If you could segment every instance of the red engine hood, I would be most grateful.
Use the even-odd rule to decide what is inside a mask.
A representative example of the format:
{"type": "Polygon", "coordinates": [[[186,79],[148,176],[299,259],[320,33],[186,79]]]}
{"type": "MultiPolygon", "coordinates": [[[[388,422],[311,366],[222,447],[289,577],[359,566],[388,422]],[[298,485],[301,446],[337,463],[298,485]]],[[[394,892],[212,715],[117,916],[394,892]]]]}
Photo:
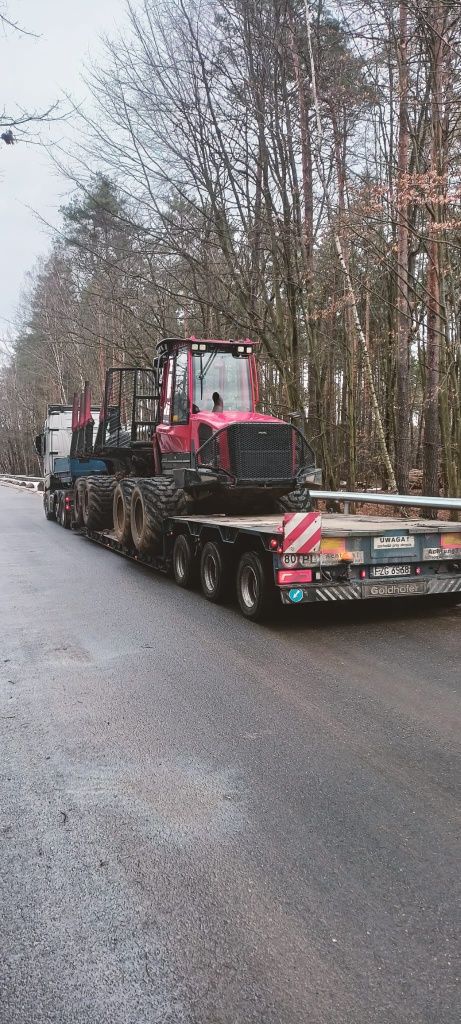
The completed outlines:
{"type": "Polygon", "coordinates": [[[191,423],[197,425],[204,423],[208,425],[215,431],[236,422],[263,423],[280,423],[284,421],[271,416],[253,412],[238,412],[240,411],[217,413],[203,411],[190,416],[191,423]]]}

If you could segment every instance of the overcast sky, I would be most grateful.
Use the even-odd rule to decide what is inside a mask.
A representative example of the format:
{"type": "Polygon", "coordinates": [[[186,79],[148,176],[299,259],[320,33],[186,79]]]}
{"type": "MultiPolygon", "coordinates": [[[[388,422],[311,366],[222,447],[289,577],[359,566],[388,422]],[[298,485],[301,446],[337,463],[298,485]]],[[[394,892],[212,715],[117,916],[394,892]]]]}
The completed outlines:
{"type": "MultiPolygon", "coordinates": [[[[85,89],[80,79],[84,64],[98,57],[102,50],[98,38],[103,32],[112,35],[124,20],[125,0],[39,0],[8,0],[8,16],[39,35],[38,40],[11,32],[0,35],[1,92],[0,109],[14,110],[17,103],[27,109],[47,107],[64,92],[71,93],[79,103],[85,98],[85,89]]],[[[0,335],[7,333],[9,324],[14,325],[19,299],[27,271],[31,269],[37,256],[46,253],[50,240],[34,215],[33,209],[53,223],[57,222],[57,210],[66,198],[68,185],[58,174],[40,146],[0,145],[0,218],[2,243],[0,249],[0,335]]],[[[62,138],[66,129],[57,124],[42,132],[44,136],[62,138]]]]}

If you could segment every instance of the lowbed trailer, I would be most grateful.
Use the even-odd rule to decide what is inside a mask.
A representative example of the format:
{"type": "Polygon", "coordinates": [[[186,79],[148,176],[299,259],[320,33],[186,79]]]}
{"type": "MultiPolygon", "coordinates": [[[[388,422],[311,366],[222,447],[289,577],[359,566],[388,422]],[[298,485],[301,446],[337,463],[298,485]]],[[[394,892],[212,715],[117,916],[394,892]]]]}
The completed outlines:
{"type": "Polygon", "coordinates": [[[399,519],[380,516],[348,515],[309,512],[267,516],[191,515],[166,519],[162,552],[152,557],[141,556],[132,546],[123,546],[116,539],[113,531],[79,531],[90,539],[126,557],[164,572],[171,572],[180,587],[192,588],[199,584],[207,600],[220,603],[235,591],[241,611],[249,620],[260,621],[269,616],[280,604],[295,605],[304,603],[437,596],[456,603],[461,600],[461,524],[446,521],[399,519]]]}

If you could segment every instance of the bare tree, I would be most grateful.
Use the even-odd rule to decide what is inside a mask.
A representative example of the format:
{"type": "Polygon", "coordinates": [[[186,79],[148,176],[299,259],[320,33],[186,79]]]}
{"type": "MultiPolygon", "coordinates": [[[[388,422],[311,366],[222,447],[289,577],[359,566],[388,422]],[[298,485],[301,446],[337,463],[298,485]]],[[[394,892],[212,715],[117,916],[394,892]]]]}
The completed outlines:
{"type": "MultiPolygon", "coordinates": [[[[4,129],[0,134],[1,141],[8,146],[20,140],[30,140],[30,129],[43,123],[47,123],[53,120],[61,119],[64,115],[59,113],[59,103],[56,101],[44,110],[31,109],[27,111],[21,108],[14,110],[0,107],[0,128],[4,129]]],[[[37,34],[26,28],[9,13],[9,7],[3,0],[0,4],[0,24],[6,41],[9,33],[17,34],[34,38],[38,38],[37,34]]]]}

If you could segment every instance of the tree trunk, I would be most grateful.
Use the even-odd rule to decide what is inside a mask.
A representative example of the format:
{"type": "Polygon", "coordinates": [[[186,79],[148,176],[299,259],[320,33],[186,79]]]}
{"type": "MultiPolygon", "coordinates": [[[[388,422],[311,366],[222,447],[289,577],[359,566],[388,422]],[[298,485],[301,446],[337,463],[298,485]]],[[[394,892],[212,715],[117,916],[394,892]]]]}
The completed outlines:
{"type": "MultiPolygon", "coordinates": [[[[439,495],[439,457],[440,439],[439,416],[440,350],[442,332],[442,323],[440,301],[440,284],[439,243],[436,224],[440,222],[440,202],[435,198],[431,211],[429,228],[427,289],[428,293],[427,312],[426,391],[425,399],[423,487],[427,495],[439,495]]],[[[443,19],[440,0],[435,4],[431,32],[431,74],[432,84],[431,107],[431,162],[430,171],[434,179],[436,193],[440,194],[440,186],[442,155],[441,119],[443,98],[442,91],[443,29],[443,19]]]]}
{"type": "Polygon", "coordinates": [[[410,456],[410,432],[409,387],[411,324],[409,314],[408,289],[408,200],[406,196],[408,188],[409,134],[408,127],[408,15],[406,3],[400,3],[399,14],[399,129],[398,152],[397,209],[397,333],[396,359],[395,464],[397,485],[400,493],[407,493],[409,482],[410,456]]]}

